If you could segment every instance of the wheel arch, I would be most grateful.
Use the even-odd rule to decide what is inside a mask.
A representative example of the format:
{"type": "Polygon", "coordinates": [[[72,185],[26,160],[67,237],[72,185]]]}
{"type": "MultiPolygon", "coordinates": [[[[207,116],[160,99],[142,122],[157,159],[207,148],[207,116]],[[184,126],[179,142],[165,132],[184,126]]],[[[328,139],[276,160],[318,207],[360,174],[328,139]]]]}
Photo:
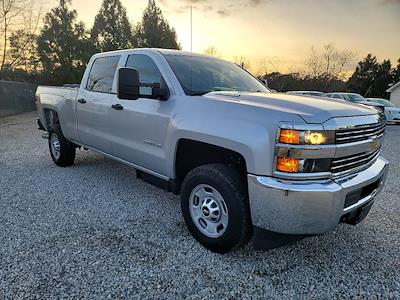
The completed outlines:
{"type": "Polygon", "coordinates": [[[218,163],[231,165],[238,169],[241,175],[246,176],[247,174],[247,165],[245,157],[240,153],[236,151],[220,145],[207,143],[207,142],[200,141],[187,138],[182,138],[177,141],[174,160],[174,174],[177,187],[179,191],[182,183],[187,174],[193,169],[202,165],[218,163]]]}
{"type": "Polygon", "coordinates": [[[58,112],[53,109],[48,108],[44,108],[44,112],[45,124],[47,131],[52,125],[59,124],[60,124],[59,115],[58,117],[58,112]]]}

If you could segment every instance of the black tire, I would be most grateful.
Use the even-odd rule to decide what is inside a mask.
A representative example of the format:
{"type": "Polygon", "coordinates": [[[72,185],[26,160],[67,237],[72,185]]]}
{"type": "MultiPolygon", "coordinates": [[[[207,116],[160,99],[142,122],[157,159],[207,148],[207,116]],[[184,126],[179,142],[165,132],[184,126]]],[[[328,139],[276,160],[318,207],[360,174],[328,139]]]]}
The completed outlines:
{"type": "Polygon", "coordinates": [[[247,243],[251,239],[253,231],[249,206],[247,189],[245,180],[236,169],[227,165],[219,164],[209,164],[193,169],[186,177],[182,185],[181,202],[181,209],[187,226],[190,232],[196,240],[209,250],[219,253],[225,253],[241,246],[247,243]],[[220,237],[209,237],[201,232],[193,221],[190,210],[191,201],[190,198],[193,190],[202,184],[209,185],[219,192],[226,204],[229,217],[227,227],[220,237]]]}
{"type": "Polygon", "coordinates": [[[55,164],[61,167],[64,167],[73,165],[75,160],[76,150],[75,146],[67,140],[64,136],[62,132],[59,124],[55,124],[49,127],[49,138],[48,143],[51,156],[55,164]],[[53,135],[59,142],[59,155],[56,155],[52,149],[52,139],[53,135]]]}

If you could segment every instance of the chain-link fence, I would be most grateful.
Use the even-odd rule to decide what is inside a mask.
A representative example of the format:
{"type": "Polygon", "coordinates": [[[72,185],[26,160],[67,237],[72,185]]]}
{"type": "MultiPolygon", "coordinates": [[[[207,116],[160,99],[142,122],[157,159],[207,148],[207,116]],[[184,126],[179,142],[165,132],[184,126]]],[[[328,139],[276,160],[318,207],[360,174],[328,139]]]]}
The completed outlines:
{"type": "Polygon", "coordinates": [[[6,81],[0,80],[0,117],[19,113],[24,112],[31,111],[35,110],[35,91],[37,86],[33,84],[20,82],[6,81]]]}

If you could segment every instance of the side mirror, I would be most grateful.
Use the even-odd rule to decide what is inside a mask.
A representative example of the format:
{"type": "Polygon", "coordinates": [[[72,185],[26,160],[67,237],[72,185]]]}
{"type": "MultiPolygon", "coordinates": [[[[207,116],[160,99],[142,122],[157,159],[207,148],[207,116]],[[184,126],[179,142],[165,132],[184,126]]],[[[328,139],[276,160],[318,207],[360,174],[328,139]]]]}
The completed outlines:
{"type": "Polygon", "coordinates": [[[139,92],[140,90],[139,74],[137,70],[132,68],[127,68],[125,67],[118,70],[117,93],[117,97],[120,99],[136,100],[141,97],[139,92]]]}
{"type": "Polygon", "coordinates": [[[159,83],[154,83],[152,86],[152,98],[155,99],[163,100],[164,101],[168,99],[170,95],[169,91],[163,79],[162,78],[162,82],[161,86],[159,83]]]}
{"type": "Polygon", "coordinates": [[[118,68],[117,89],[117,96],[119,99],[132,100],[136,100],[142,97],[145,98],[156,99],[165,101],[168,100],[170,94],[166,84],[163,78],[161,79],[161,83],[140,83],[139,78],[139,73],[136,69],[124,67],[119,69],[118,68]],[[140,94],[140,87],[149,88],[150,90],[150,94],[140,94]]]}

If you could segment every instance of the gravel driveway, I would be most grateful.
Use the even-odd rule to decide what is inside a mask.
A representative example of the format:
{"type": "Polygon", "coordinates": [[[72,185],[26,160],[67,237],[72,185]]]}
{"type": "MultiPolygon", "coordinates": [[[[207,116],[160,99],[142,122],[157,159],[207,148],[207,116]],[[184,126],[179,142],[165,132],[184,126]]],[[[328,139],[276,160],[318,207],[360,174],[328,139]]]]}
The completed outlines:
{"type": "Polygon", "coordinates": [[[400,186],[400,127],[388,126],[383,155],[392,162],[386,187],[378,197],[369,216],[359,226],[341,225],[334,231],[321,236],[306,238],[293,245],[267,251],[257,251],[251,246],[223,255],[214,254],[200,246],[188,233],[181,215],[178,197],[136,179],[135,170],[90,151],[78,150],[75,167],[57,168],[51,160],[46,143],[36,129],[34,112],[0,119],[0,298],[120,298],[295,298],[400,298],[400,186]]]}

